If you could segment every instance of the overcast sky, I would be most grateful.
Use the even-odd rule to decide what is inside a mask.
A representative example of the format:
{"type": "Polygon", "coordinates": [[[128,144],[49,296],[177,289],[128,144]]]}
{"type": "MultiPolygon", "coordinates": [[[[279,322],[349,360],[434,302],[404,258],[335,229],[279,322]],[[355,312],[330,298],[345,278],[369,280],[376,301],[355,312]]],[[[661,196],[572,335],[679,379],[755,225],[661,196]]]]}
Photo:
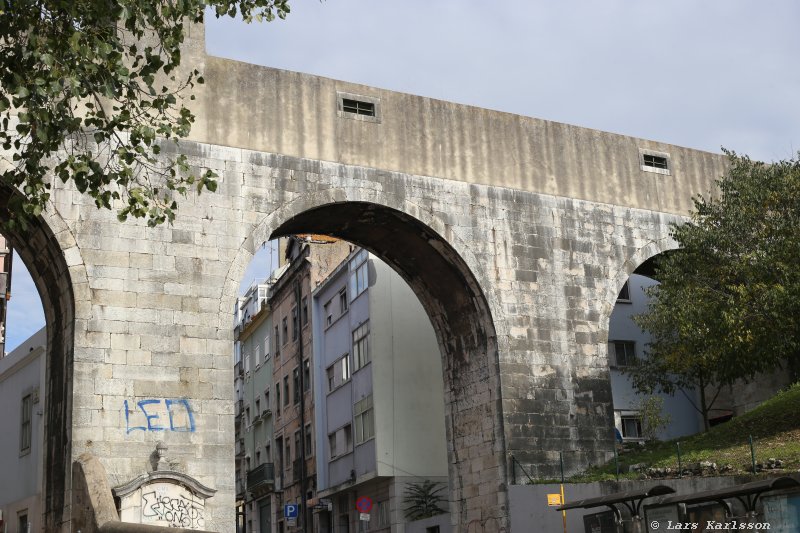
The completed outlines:
{"type": "MultiPolygon", "coordinates": [[[[723,146],[765,161],[792,157],[800,147],[800,3],[796,0],[660,0],[402,0],[292,0],[292,14],[284,21],[252,25],[209,17],[206,33],[209,54],[572,124],[716,152],[723,146]]],[[[9,350],[44,323],[31,301],[38,299],[22,269],[15,266],[13,293],[8,322],[9,350]]],[[[245,274],[244,286],[266,272],[260,265],[245,274]]]]}

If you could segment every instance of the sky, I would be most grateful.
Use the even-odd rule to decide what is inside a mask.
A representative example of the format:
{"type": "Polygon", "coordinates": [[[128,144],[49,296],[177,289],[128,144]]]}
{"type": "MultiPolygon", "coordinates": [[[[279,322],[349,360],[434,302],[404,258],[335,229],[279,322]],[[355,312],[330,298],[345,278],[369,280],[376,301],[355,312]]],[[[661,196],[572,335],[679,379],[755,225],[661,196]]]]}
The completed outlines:
{"type": "MultiPolygon", "coordinates": [[[[348,81],[715,152],[725,147],[764,161],[791,158],[800,148],[800,70],[797,57],[800,50],[800,3],[796,0],[673,0],[657,2],[653,0],[326,0],[289,0],[292,11],[285,21],[247,25],[238,20],[207,18],[205,47],[212,55],[348,81]]],[[[15,265],[8,325],[10,348],[43,325],[41,310],[34,310],[38,297],[22,270],[15,265]]],[[[259,252],[242,282],[243,288],[267,274],[268,251],[259,252]]]]}

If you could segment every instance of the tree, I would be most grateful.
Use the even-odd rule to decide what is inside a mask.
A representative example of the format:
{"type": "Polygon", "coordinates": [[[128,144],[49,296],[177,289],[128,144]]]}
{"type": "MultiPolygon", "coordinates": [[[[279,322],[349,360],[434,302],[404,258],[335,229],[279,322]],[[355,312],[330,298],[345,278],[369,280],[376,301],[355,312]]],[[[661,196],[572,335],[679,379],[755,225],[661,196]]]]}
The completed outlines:
{"type": "Polygon", "coordinates": [[[751,381],[757,374],[783,366],[794,370],[800,360],[800,271],[797,265],[800,254],[800,163],[796,158],[767,165],[726,151],[730,164],[727,174],[717,181],[718,193],[696,196],[690,222],[673,226],[671,234],[681,247],[658,258],[655,277],[661,282],[649,290],[650,301],[648,312],[635,318],[637,323],[652,336],[645,355],[639,364],[628,369],[635,387],[641,392],[649,393],[656,390],[668,393],[698,389],[700,396],[698,410],[702,413],[708,430],[708,414],[721,387],[734,385],[738,380],[751,381]]]}
{"type": "Polygon", "coordinates": [[[188,23],[202,23],[207,6],[219,17],[241,15],[245,21],[282,18],[289,12],[288,0],[105,0],[0,0],[0,143],[1,147],[0,184],[20,191],[11,197],[5,224],[12,226],[25,223],[26,217],[39,215],[45,208],[51,189],[51,178],[74,183],[78,190],[91,196],[98,207],[111,208],[116,203],[120,220],[130,217],[145,218],[151,227],[175,218],[176,197],[193,187],[199,192],[217,188],[213,172],[192,172],[184,155],[172,158],[159,155],[164,142],[176,142],[188,134],[195,117],[184,103],[195,84],[204,82],[199,72],[192,68],[180,70],[182,45],[188,23]]]}
{"type": "Polygon", "coordinates": [[[669,425],[672,419],[671,414],[663,412],[663,398],[659,396],[652,395],[641,397],[634,408],[640,414],[641,422],[642,436],[649,441],[656,441],[658,437],[658,433],[669,425]]]}

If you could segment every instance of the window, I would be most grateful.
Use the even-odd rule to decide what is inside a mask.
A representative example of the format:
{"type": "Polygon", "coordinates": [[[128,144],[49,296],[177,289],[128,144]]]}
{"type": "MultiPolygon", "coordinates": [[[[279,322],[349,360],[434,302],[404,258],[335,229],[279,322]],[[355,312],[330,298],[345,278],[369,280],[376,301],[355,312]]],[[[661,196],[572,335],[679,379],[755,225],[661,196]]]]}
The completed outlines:
{"type": "Polygon", "coordinates": [[[671,168],[670,157],[668,153],[643,149],[639,149],[639,156],[640,168],[643,171],[667,175],[671,175],[670,166],[671,168]]]}
{"type": "Polygon", "coordinates": [[[297,307],[293,307],[291,311],[292,323],[292,340],[295,341],[298,339],[299,327],[298,319],[299,320],[297,307]]]}
{"type": "Polygon", "coordinates": [[[308,392],[311,388],[311,375],[310,360],[306,359],[303,366],[303,391],[308,392]]]}
{"type": "Polygon", "coordinates": [[[313,437],[311,424],[307,424],[305,428],[305,452],[307,457],[311,457],[313,455],[312,448],[312,443],[313,437]]]}
{"type": "Polygon", "coordinates": [[[440,527],[437,525],[435,526],[426,527],[426,533],[440,533],[440,527]]]}
{"type": "Polygon", "coordinates": [[[300,375],[299,368],[293,368],[293,376],[294,398],[294,403],[297,404],[300,402],[301,391],[300,384],[300,375]]]}
{"type": "Polygon", "coordinates": [[[328,439],[329,437],[329,451],[331,459],[335,458],[338,454],[336,439],[336,432],[329,434],[328,439]]]}
{"type": "Polygon", "coordinates": [[[301,301],[301,314],[302,326],[306,326],[308,324],[309,318],[307,301],[307,297],[303,297],[301,301]]]}
{"type": "Polygon", "coordinates": [[[289,318],[285,317],[282,320],[282,332],[283,344],[285,344],[289,341],[288,334],[288,319],[289,318]]]}
{"type": "Polygon", "coordinates": [[[257,368],[261,363],[261,344],[257,344],[255,347],[255,355],[254,360],[257,368]]]}
{"type": "Polygon", "coordinates": [[[300,432],[298,429],[294,434],[294,441],[295,453],[296,459],[301,459],[301,439],[300,432]]]}
{"type": "Polygon", "coordinates": [[[340,314],[344,314],[348,308],[348,303],[346,287],[340,290],[339,295],[340,314]]]}
{"type": "Polygon", "coordinates": [[[269,410],[271,409],[270,396],[270,392],[268,386],[264,393],[265,401],[265,409],[269,410]]]}
{"type": "Polygon", "coordinates": [[[246,408],[245,409],[245,420],[246,426],[250,426],[251,424],[250,408],[248,407],[246,408]]]}
{"type": "Polygon", "coordinates": [[[255,402],[255,416],[258,417],[259,417],[261,413],[260,404],[260,399],[256,399],[255,402]]]}
{"type": "Polygon", "coordinates": [[[270,444],[266,444],[265,449],[265,460],[268,464],[272,461],[271,448],[270,444]]]}
{"type": "Polygon", "coordinates": [[[244,368],[245,372],[249,372],[250,370],[250,354],[247,350],[244,354],[244,368]]]}
{"type": "MultiPolygon", "coordinates": [[[[288,470],[291,466],[292,462],[291,447],[291,443],[288,438],[285,441],[285,466],[288,470]]],[[[295,450],[295,453],[297,453],[297,450],[295,450]]]]}
{"type": "Polygon", "coordinates": [[[31,447],[32,433],[32,395],[28,394],[22,398],[21,407],[20,449],[20,453],[25,453],[29,452],[31,447]]]}
{"type": "Polygon", "coordinates": [[[642,437],[641,421],[640,417],[636,416],[621,416],[622,434],[623,438],[638,439],[642,437]]]}
{"type": "Polygon", "coordinates": [[[279,327],[276,325],[274,328],[274,335],[275,349],[274,351],[276,358],[279,357],[280,353],[280,342],[279,327]]]}
{"type": "Polygon", "coordinates": [[[630,303],[630,298],[629,281],[626,281],[620,291],[617,298],[617,302],[625,302],[630,303]]]}
{"type": "Polygon", "coordinates": [[[277,466],[279,471],[282,471],[284,467],[284,456],[283,441],[282,437],[278,437],[275,439],[276,445],[276,449],[278,456],[277,466]]]}
{"type": "Polygon", "coordinates": [[[18,532],[22,533],[26,533],[29,531],[29,527],[27,509],[18,514],[18,532]]]}
{"type": "Polygon", "coordinates": [[[345,448],[348,452],[352,450],[353,443],[352,430],[352,426],[349,424],[342,428],[344,439],[345,448]]]}
{"type": "Polygon", "coordinates": [[[388,512],[388,501],[376,502],[376,509],[377,527],[382,528],[389,527],[388,512]]]}
{"type": "Polygon", "coordinates": [[[348,381],[351,375],[350,369],[349,354],[344,354],[343,356],[327,369],[327,377],[328,379],[329,391],[332,391],[348,381]]]}
{"type": "Polygon", "coordinates": [[[350,294],[350,300],[352,301],[367,289],[368,283],[368,254],[366,250],[361,249],[351,260],[349,264],[350,276],[349,282],[350,294]]]}
{"type": "Polygon", "coordinates": [[[271,342],[270,335],[266,335],[264,342],[264,352],[265,356],[264,358],[265,362],[269,359],[270,355],[271,342]]]}
{"type": "Polygon", "coordinates": [[[344,98],[342,101],[343,112],[374,117],[375,115],[375,105],[374,103],[344,98]]]}
{"type": "Polygon", "coordinates": [[[372,394],[355,403],[354,413],[355,429],[355,434],[356,444],[360,444],[374,436],[374,414],[372,402],[372,394]]]}
{"type": "Polygon", "coordinates": [[[612,346],[615,359],[615,365],[618,367],[631,366],[636,364],[635,343],[631,341],[613,341],[610,343],[612,346]]]}
{"type": "Polygon", "coordinates": [[[646,166],[652,167],[660,169],[668,169],[667,161],[666,157],[664,157],[648,154],[643,154],[643,159],[645,167],[646,166]]]}
{"type": "Polygon", "coordinates": [[[324,304],[324,313],[326,324],[326,326],[330,326],[332,323],[331,302],[331,299],[328,302],[324,304]]]}
{"type": "Polygon", "coordinates": [[[260,450],[256,450],[255,456],[256,454],[256,460],[255,462],[256,466],[260,465],[261,463],[261,454],[260,450]]]}
{"type": "Polygon", "coordinates": [[[289,378],[288,376],[284,376],[283,380],[284,394],[284,406],[288,406],[290,401],[289,396],[290,392],[289,385],[289,378]]]}
{"type": "Polygon", "coordinates": [[[350,504],[348,500],[348,495],[341,495],[338,500],[338,523],[336,529],[337,533],[349,533],[350,527],[350,516],[349,514],[350,504]]]}
{"type": "Polygon", "coordinates": [[[280,382],[275,383],[276,397],[276,402],[275,406],[276,416],[280,416],[281,408],[281,395],[280,382]]]}
{"type": "Polygon", "coordinates": [[[354,331],[352,335],[353,339],[353,352],[355,371],[366,365],[370,361],[369,342],[369,334],[368,323],[365,322],[354,331]]]}
{"type": "Polygon", "coordinates": [[[329,443],[330,458],[333,459],[337,457],[351,452],[353,447],[352,434],[352,426],[348,424],[328,435],[329,443]]]}

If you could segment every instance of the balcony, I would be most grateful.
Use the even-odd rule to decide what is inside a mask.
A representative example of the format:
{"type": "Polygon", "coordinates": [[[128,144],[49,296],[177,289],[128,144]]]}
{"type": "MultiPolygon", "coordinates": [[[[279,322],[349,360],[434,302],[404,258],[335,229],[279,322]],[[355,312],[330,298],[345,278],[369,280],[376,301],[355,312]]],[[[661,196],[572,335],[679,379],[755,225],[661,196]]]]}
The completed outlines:
{"type": "Polygon", "coordinates": [[[253,492],[269,491],[274,485],[275,480],[274,465],[273,463],[264,463],[247,472],[247,490],[253,492]]]}

